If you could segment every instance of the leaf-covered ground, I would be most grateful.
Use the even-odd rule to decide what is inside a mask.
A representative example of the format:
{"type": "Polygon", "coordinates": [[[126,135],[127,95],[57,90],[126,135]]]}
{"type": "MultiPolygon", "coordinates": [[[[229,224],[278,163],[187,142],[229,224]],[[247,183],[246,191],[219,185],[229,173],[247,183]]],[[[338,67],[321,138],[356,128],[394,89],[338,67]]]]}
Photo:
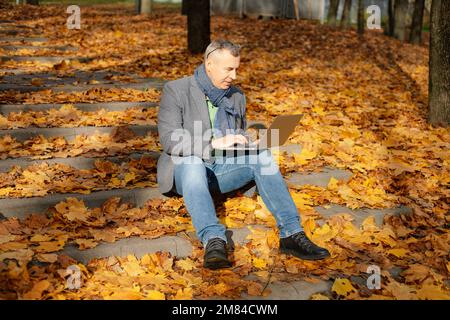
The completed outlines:
{"type": "MultiPolygon", "coordinates": [[[[212,17],[212,38],[227,38],[243,45],[237,83],[246,93],[248,118],[270,122],[275,115],[292,112],[305,114],[289,142],[303,145],[301,154],[277,154],[283,174],[305,171],[318,171],[326,165],[349,170],[354,174],[348,182],[332,179],[326,188],[307,186],[290,188],[302,218],[304,227],[313,240],[329,249],[333,257],[325,261],[308,262],[286,257],[277,253],[278,237],[273,218],[258,196],[251,199],[237,195],[217,205],[218,215],[229,228],[255,224],[265,225],[269,230],[254,228],[247,245],[235,247],[232,270],[211,271],[202,268],[202,249],[197,241],[192,257],[179,259],[164,253],[156,253],[137,259],[133,256],[95,260],[85,266],[81,264],[83,286],[75,291],[66,288],[66,268],[77,262],[55,253],[72,241],[81,249],[93,248],[101,241],[112,242],[131,235],[149,238],[193,230],[181,199],[149,200],[143,208],[135,208],[111,198],[100,208],[88,208],[75,198],[61,202],[45,217],[34,215],[22,222],[12,218],[0,222],[0,294],[2,298],[23,299],[199,299],[217,296],[236,298],[243,292],[253,295],[268,295],[268,282],[301,279],[314,283],[319,279],[334,280],[332,292],[314,295],[312,299],[449,299],[450,247],[449,218],[449,129],[432,127],[426,123],[428,76],[428,47],[403,44],[376,32],[370,32],[360,39],[353,30],[339,30],[308,21],[278,20],[267,21],[212,17]],[[386,217],[382,228],[376,225],[373,217],[368,217],[359,229],[345,213],[319,223],[320,214],[313,207],[338,204],[353,208],[392,208],[403,204],[412,209],[413,214],[386,217]],[[380,290],[368,290],[365,283],[367,267],[375,264],[382,269],[382,285],[380,290]],[[396,268],[402,270],[397,274],[388,271],[396,268]]],[[[136,73],[141,76],[173,79],[191,74],[203,57],[190,55],[186,50],[186,18],[175,11],[160,9],[151,17],[133,16],[131,7],[113,6],[82,8],[82,28],[78,31],[65,29],[65,7],[46,6],[3,11],[0,17],[41,29],[51,44],[77,46],[79,50],[69,55],[95,58],[92,62],[52,64],[2,62],[2,69],[25,67],[31,70],[69,75],[76,70],[95,71],[100,70],[136,73]]],[[[147,185],[155,179],[142,173],[154,174],[154,162],[132,163],[126,168],[119,168],[110,163],[98,162],[93,170],[76,170],[66,167],[45,165],[14,169],[2,175],[0,191],[3,196],[26,196],[68,191],[98,190],[105,186],[147,185]]],[[[72,145],[59,138],[49,141],[43,137],[24,143],[4,136],[0,141],[1,157],[35,156],[40,157],[70,157],[97,151],[99,156],[120,150],[158,150],[156,137],[141,138],[127,145],[116,145],[113,151],[97,150],[95,140],[103,139],[113,146],[114,135],[100,138],[80,137],[72,145]]],[[[71,105],[44,114],[18,113],[0,119],[1,128],[99,125],[117,126],[126,123],[155,123],[155,114],[129,110],[112,114],[104,113],[84,114],[71,105]]],[[[45,90],[31,93],[1,92],[0,99],[6,103],[68,103],[102,101],[159,101],[159,92],[118,89],[102,90],[95,89],[73,95],[45,90]]],[[[57,55],[62,52],[44,52],[57,55]]]]}

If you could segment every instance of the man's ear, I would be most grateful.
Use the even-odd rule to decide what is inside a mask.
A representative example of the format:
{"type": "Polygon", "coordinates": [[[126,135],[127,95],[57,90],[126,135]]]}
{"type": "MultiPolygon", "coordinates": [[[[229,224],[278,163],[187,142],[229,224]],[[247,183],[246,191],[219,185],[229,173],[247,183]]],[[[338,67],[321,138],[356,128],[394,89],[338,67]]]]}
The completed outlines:
{"type": "Polygon", "coordinates": [[[211,70],[212,61],[211,59],[207,59],[205,63],[205,68],[209,73],[211,70]]]}

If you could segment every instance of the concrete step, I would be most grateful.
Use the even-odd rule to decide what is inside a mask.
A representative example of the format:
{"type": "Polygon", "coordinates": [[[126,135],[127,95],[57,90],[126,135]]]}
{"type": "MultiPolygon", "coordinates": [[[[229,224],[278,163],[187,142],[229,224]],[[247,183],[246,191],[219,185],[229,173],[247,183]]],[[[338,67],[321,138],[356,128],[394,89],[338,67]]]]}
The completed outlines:
{"type": "Polygon", "coordinates": [[[78,61],[82,63],[90,62],[91,61],[95,58],[85,57],[61,56],[0,56],[0,61],[4,62],[9,61],[18,61],[16,62],[28,61],[44,63],[60,63],[64,60],[74,61],[78,61]]]}
{"type": "MultiPolygon", "coordinates": [[[[51,128],[22,128],[16,129],[0,130],[0,137],[7,135],[9,135],[19,141],[24,141],[40,135],[42,135],[47,138],[54,137],[63,137],[70,142],[77,136],[82,135],[92,135],[96,133],[103,134],[111,134],[115,127],[101,127],[83,126],[85,127],[61,128],[57,127],[51,128]]],[[[145,126],[137,125],[126,126],[133,131],[138,136],[144,136],[151,132],[157,132],[157,125],[151,125],[145,126]]]]}
{"type": "MultiPolygon", "coordinates": [[[[71,194],[53,194],[45,197],[36,197],[16,199],[0,199],[0,211],[9,216],[25,216],[31,213],[36,212],[45,213],[49,207],[53,206],[67,197],[71,196],[71,194]]],[[[0,161],[0,165],[1,171],[6,171],[14,165],[18,165],[24,168],[32,164],[36,164],[44,162],[51,163],[64,163],[80,169],[86,169],[93,168],[94,161],[97,159],[106,159],[117,163],[126,160],[128,156],[116,156],[118,157],[96,158],[83,157],[65,158],[59,158],[40,160],[32,160],[28,158],[7,159],[0,161]]],[[[341,177],[345,176],[349,177],[352,174],[338,169],[326,168],[326,173],[316,173],[318,179],[314,180],[312,175],[308,173],[297,173],[293,174],[287,178],[287,183],[291,185],[302,181],[308,179],[308,184],[317,185],[327,185],[330,177],[341,177]]],[[[129,189],[116,189],[108,191],[96,191],[88,195],[72,194],[75,196],[82,199],[86,199],[87,203],[100,203],[105,200],[104,195],[111,196],[121,196],[123,193],[123,199],[129,199],[129,189]]],[[[299,145],[287,145],[281,147],[280,150],[284,150],[288,152],[299,152],[299,145]]],[[[151,190],[143,189],[143,195],[149,192],[156,197],[164,198],[155,187],[151,190]]],[[[143,204],[142,198],[137,199],[133,198],[131,202],[134,205],[139,206],[143,204]]],[[[159,157],[158,151],[151,151],[145,154],[155,158],[159,157]]],[[[142,156],[142,153],[133,153],[128,158],[138,158],[142,156]]],[[[255,190],[254,187],[245,194],[251,196],[255,190]]]]}
{"type": "Polygon", "coordinates": [[[85,250],[79,250],[76,245],[67,245],[63,250],[57,253],[67,255],[84,264],[88,264],[91,259],[98,258],[104,258],[114,256],[125,257],[130,254],[134,255],[140,259],[142,256],[160,251],[169,252],[174,256],[181,258],[187,257],[191,255],[193,250],[191,243],[186,240],[176,236],[164,236],[156,239],[145,239],[137,237],[132,237],[119,240],[113,243],[106,243],[104,242],[93,248],[85,250]]]}
{"type": "Polygon", "coordinates": [[[120,197],[124,203],[125,202],[141,207],[148,199],[159,198],[167,199],[155,188],[147,187],[149,188],[123,189],[114,189],[102,191],[95,191],[89,194],[70,193],[62,194],[51,194],[44,197],[16,198],[4,199],[0,199],[0,213],[5,217],[16,217],[21,220],[34,213],[39,214],[45,214],[48,210],[50,208],[70,197],[75,197],[80,200],[83,200],[87,207],[100,207],[104,202],[113,197],[120,197]]]}
{"type": "MultiPolygon", "coordinates": [[[[78,70],[62,74],[59,72],[52,71],[40,72],[32,72],[26,71],[15,74],[7,74],[3,76],[2,83],[5,83],[19,85],[30,84],[32,80],[38,79],[43,84],[35,86],[39,87],[46,86],[44,87],[63,85],[77,85],[88,84],[93,81],[97,83],[107,83],[111,84],[116,82],[120,82],[120,80],[114,80],[119,78],[127,79],[131,82],[142,82],[148,80],[148,78],[143,78],[133,74],[129,74],[113,71],[93,71],[91,72],[78,70]]],[[[121,81],[127,83],[128,80],[123,80],[121,81]]]]}
{"type": "Polygon", "coordinates": [[[14,43],[19,42],[32,42],[30,43],[37,42],[46,42],[50,39],[42,37],[0,37],[0,42],[10,42],[14,43]]]}
{"type": "Polygon", "coordinates": [[[9,51],[16,51],[24,49],[31,50],[39,50],[44,49],[62,51],[78,51],[78,47],[68,46],[43,46],[23,45],[0,45],[0,49],[3,49],[9,51]]]}
{"type": "Polygon", "coordinates": [[[17,75],[25,73],[28,73],[33,71],[32,69],[16,68],[0,68],[0,74],[4,75],[13,74],[17,75]]]}
{"type": "MultiPolygon", "coordinates": [[[[52,164],[53,163],[63,163],[81,169],[86,169],[91,168],[95,160],[100,157],[91,157],[79,156],[77,157],[64,157],[66,158],[57,157],[42,159],[34,159],[30,157],[7,158],[0,160],[0,172],[8,171],[13,166],[19,166],[23,168],[33,164],[39,164],[45,162],[52,164]]],[[[3,132],[9,134],[14,133],[13,137],[14,137],[20,141],[25,138],[36,137],[39,133],[46,137],[60,136],[60,134],[70,141],[75,136],[81,134],[89,135],[95,133],[95,129],[101,129],[96,132],[103,134],[112,132],[113,127],[78,127],[83,130],[75,132],[68,129],[79,129],[77,128],[35,128],[38,129],[45,129],[32,132],[31,136],[27,136],[29,128],[24,129],[0,130],[0,138],[3,132]]],[[[139,152],[116,156],[102,157],[101,158],[112,161],[118,161],[127,157],[138,158],[144,155],[158,158],[161,152],[157,150],[149,150],[145,153],[139,152]]],[[[143,136],[150,132],[156,132],[156,126],[127,126],[139,136],[143,136]]],[[[299,145],[288,145],[278,148],[287,152],[295,152],[299,149],[299,145]]],[[[334,172],[340,172],[331,170],[330,175],[334,172]]]]}
{"type": "MultiPolygon", "coordinates": [[[[44,197],[14,198],[8,199],[9,198],[0,199],[0,212],[7,217],[15,216],[19,218],[23,218],[32,213],[46,213],[49,208],[64,200],[65,198],[73,196],[83,200],[87,206],[99,206],[110,197],[116,196],[121,198],[135,206],[142,206],[148,198],[167,198],[161,194],[157,188],[140,188],[138,189],[133,189],[132,193],[137,195],[134,197],[130,197],[130,189],[117,189],[105,191],[94,191],[89,194],[51,194],[44,197]]],[[[85,158],[85,165],[87,166],[94,159],[89,159],[85,158]]],[[[74,158],[80,165],[84,165],[81,160],[74,158]]],[[[55,159],[55,162],[59,162],[60,159],[55,159]]],[[[115,158],[119,161],[119,158],[115,158]]]]}
{"type": "MultiPolygon", "coordinates": [[[[124,256],[132,254],[141,259],[143,255],[160,251],[166,251],[178,257],[182,258],[191,255],[193,250],[192,243],[198,239],[194,232],[182,232],[175,235],[168,235],[153,239],[146,239],[136,236],[125,238],[112,243],[100,242],[98,246],[87,250],[79,250],[77,246],[72,244],[68,244],[61,253],[67,254],[77,260],[87,264],[92,258],[103,258],[111,256],[124,256]]],[[[231,228],[227,230],[226,235],[229,243],[232,249],[238,245],[242,246],[249,242],[247,236],[251,234],[250,227],[257,228],[261,228],[268,231],[271,229],[262,225],[253,225],[240,228],[231,228]]]]}
{"type": "MultiPolygon", "coordinates": [[[[312,283],[307,281],[301,280],[290,282],[271,282],[267,287],[271,293],[267,296],[251,296],[244,292],[241,296],[241,300],[305,300],[309,300],[312,295],[319,293],[328,292],[332,289],[333,282],[328,280],[328,281],[318,279],[316,283],[312,283]]],[[[251,280],[255,277],[246,277],[247,280],[251,280]]]]}
{"type": "MultiPolygon", "coordinates": [[[[22,219],[32,213],[37,213],[42,214],[46,213],[49,208],[69,197],[74,197],[84,200],[87,206],[92,207],[99,206],[110,197],[119,197],[135,206],[142,206],[148,198],[160,198],[165,199],[166,197],[162,195],[156,187],[154,188],[140,188],[131,190],[127,189],[118,189],[103,191],[94,191],[89,194],[65,193],[67,194],[51,194],[44,197],[14,198],[9,198],[0,199],[0,212],[6,217],[11,217],[15,216],[22,219]]],[[[382,221],[382,216],[387,213],[395,213],[404,211],[369,210],[365,209],[357,210],[353,210],[343,207],[334,207],[330,209],[317,207],[317,211],[325,218],[335,214],[344,213],[348,213],[352,214],[357,222],[361,222],[369,214],[375,214],[377,221],[382,221]]],[[[287,180],[288,184],[291,181],[287,180]]]]}
{"type": "Polygon", "coordinates": [[[54,158],[48,159],[38,160],[27,158],[9,158],[4,160],[0,160],[0,172],[7,172],[14,166],[18,166],[22,168],[26,168],[31,165],[35,165],[44,163],[53,164],[64,164],[72,167],[78,169],[93,169],[95,161],[99,160],[99,159],[119,164],[130,159],[140,159],[143,157],[149,157],[157,159],[161,153],[157,151],[149,151],[144,153],[132,153],[127,155],[107,157],[86,157],[82,156],[69,158],[54,158]]]}
{"type": "Polygon", "coordinates": [[[88,84],[78,84],[80,85],[65,84],[58,86],[44,85],[40,86],[9,83],[0,83],[0,90],[13,90],[23,92],[29,92],[38,91],[46,89],[51,89],[55,92],[74,92],[85,91],[96,88],[107,88],[130,89],[145,91],[153,88],[154,89],[161,90],[165,82],[164,80],[153,78],[142,79],[137,82],[118,82],[110,83],[88,84]]]}
{"type": "Polygon", "coordinates": [[[21,25],[7,24],[0,24],[0,36],[2,37],[6,36],[23,37],[44,37],[43,35],[43,31],[41,28],[37,27],[33,28],[21,25]]]}
{"type": "Polygon", "coordinates": [[[26,25],[20,24],[16,24],[15,22],[17,21],[4,20],[0,20],[0,29],[8,28],[15,27],[13,28],[28,29],[32,30],[35,28],[26,25]],[[1,22],[3,21],[9,21],[7,22],[1,22]]]}
{"type": "MultiPolygon", "coordinates": [[[[137,107],[146,108],[157,107],[159,103],[149,102],[108,102],[104,103],[73,103],[72,105],[79,110],[85,112],[94,112],[99,110],[104,109],[108,111],[124,111],[129,108],[137,107]]],[[[63,104],[13,104],[9,105],[5,104],[1,105],[0,103],[0,113],[6,116],[7,115],[12,112],[45,111],[53,109],[59,109],[63,104]]]]}
{"type": "MultiPolygon", "coordinates": [[[[111,127],[100,126],[96,127],[92,126],[81,126],[79,127],[51,127],[47,128],[33,127],[10,129],[0,129],[0,137],[9,135],[19,141],[24,141],[32,138],[41,135],[47,138],[52,137],[64,137],[69,142],[79,135],[92,135],[96,133],[105,134],[111,134],[116,127],[110,126],[111,127]]],[[[157,133],[157,125],[149,125],[145,126],[141,125],[128,125],[127,127],[133,131],[137,136],[144,136],[151,132],[157,133]]],[[[281,150],[300,150],[296,145],[288,145],[278,148],[281,150]]],[[[251,125],[252,121],[248,124],[251,125]]]]}
{"type": "Polygon", "coordinates": [[[294,173],[289,178],[290,183],[297,186],[313,185],[323,187],[327,187],[329,182],[330,178],[333,177],[339,180],[347,181],[352,176],[352,172],[350,171],[333,168],[327,167],[324,167],[321,172],[312,172],[306,173],[301,175],[294,173]]]}
{"type": "Polygon", "coordinates": [[[23,35],[24,31],[22,30],[13,29],[9,29],[1,28],[0,31],[0,36],[12,36],[23,35]]]}
{"type": "MultiPolygon", "coordinates": [[[[89,194],[68,193],[64,194],[51,194],[44,197],[16,198],[9,198],[0,199],[0,213],[5,217],[16,217],[20,219],[24,219],[29,215],[33,213],[40,214],[44,214],[53,206],[69,197],[75,197],[85,202],[86,206],[91,207],[99,207],[108,199],[112,197],[119,197],[124,201],[140,208],[147,200],[157,198],[168,199],[160,193],[157,187],[150,188],[124,189],[115,189],[103,191],[94,191],[89,194]]],[[[324,221],[336,215],[347,214],[353,218],[353,222],[355,226],[360,227],[365,219],[370,216],[374,216],[376,225],[382,227],[384,215],[407,215],[412,214],[412,209],[405,206],[400,206],[396,208],[378,209],[363,208],[354,210],[343,206],[333,204],[326,207],[320,205],[314,208],[322,216],[318,220],[319,225],[323,225],[324,221]]],[[[245,237],[247,235],[240,235],[239,238],[245,237]]]]}
{"type": "Polygon", "coordinates": [[[323,224],[324,220],[329,218],[335,215],[342,214],[349,214],[353,219],[353,223],[358,227],[360,227],[365,219],[370,216],[374,217],[376,225],[379,227],[381,227],[383,223],[384,216],[389,215],[408,215],[413,213],[412,209],[403,205],[395,208],[381,209],[376,209],[364,208],[353,210],[347,207],[334,204],[332,204],[326,207],[321,206],[315,207],[315,210],[321,214],[324,219],[318,223],[323,224]]]}
{"type": "MultiPolygon", "coordinates": [[[[159,251],[168,252],[172,255],[178,258],[183,258],[188,257],[192,254],[193,250],[192,242],[179,235],[171,236],[164,236],[154,239],[145,239],[138,237],[131,237],[119,240],[113,243],[107,243],[103,242],[93,248],[85,250],[79,250],[77,246],[73,244],[66,245],[62,251],[57,253],[64,254],[86,265],[93,259],[106,258],[113,256],[118,257],[125,257],[131,254],[140,259],[145,255],[155,253],[159,251]]],[[[314,283],[302,280],[290,282],[273,282],[269,283],[266,289],[270,290],[270,294],[266,296],[251,296],[245,293],[241,294],[241,300],[275,300],[279,299],[292,300],[308,300],[313,294],[323,292],[330,292],[333,282],[317,279],[314,283]]],[[[249,241],[245,237],[251,233],[248,227],[229,229],[228,240],[235,244],[244,245],[249,241]]],[[[247,281],[258,280],[255,275],[251,274],[243,278],[247,281]]],[[[214,296],[206,298],[210,300],[221,300],[221,297],[214,296]]],[[[259,227],[265,228],[264,226],[252,226],[259,227]]]]}

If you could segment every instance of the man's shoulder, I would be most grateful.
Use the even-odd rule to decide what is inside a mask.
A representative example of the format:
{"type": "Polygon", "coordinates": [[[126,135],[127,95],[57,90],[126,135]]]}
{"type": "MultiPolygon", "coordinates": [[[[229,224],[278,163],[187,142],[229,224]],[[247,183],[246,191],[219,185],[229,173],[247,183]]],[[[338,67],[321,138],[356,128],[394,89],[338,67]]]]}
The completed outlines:
{"type": "Polygon", "coordinates": [[[187,89],[190,85],[192,76],[185,76],[185,77],[174,80],[169,81],[165,83],[165,87],[174,89],[178,90],[183,89],[187,89]]]}

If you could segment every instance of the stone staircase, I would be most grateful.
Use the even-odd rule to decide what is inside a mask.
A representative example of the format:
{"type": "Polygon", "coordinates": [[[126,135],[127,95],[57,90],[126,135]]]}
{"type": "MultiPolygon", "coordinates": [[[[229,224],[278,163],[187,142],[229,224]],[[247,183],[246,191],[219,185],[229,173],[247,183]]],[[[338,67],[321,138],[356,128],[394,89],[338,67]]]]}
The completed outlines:
{"type": "MultiPolygon", "coordinates": [[[[127,82],[111,80],[107,77],[114,73],[101,71],[91,72],[81,71],[66,76],[53,72],[40,72],[32,73],[19,69],[0,69],[0,74],[5,73],[0,79],[0,91],[13,90],[20,92],[29,92],[48,89],[60,92],[72,92],[83,91],[94,88],[133,88],[139,90],[146,90],[150,88],[160,89],[165,82],[160,79],[147,79],[127,74],[133,81],[127,82]],[[41,84],[36,85],[29,84],[36,78],[41,79],[41,84]],[[81,83],[74,85],[75,80],[81,83]]],[[[149,199],[166,198],[154,187],[132,189],[121,188],[95,191],[88,194],[74,193],[55,193],[40,197],[12,198],[0,198],[0,219],[16,217],[22,220],[31,214],[46,214],[48,209],[69,197],[73,197],[83,200],[87,207],[99,207],[110,197],[119,197],[124,201],[140,207],[149,199]]],[[[80,250],[74,245],[68,244],[61,252],[87,264],[91,259],[112,256],[125,256],[131,253],[141,258],[144,254],[160,251],[167,251],[178,257],[186,257],[192,253],[193,247],[189,237],[195,238],[195,233],[188,236],[184,233],[152,239],[145,239],[137,237],[124,238],[113,243],[102,243],[92,249],[80,250]]],[[[65,56],[38,57],[34,56],[21,57],[15,56],[14,52],[21,49],[46,48],[57,48],[75,54],[76,48],[68,46],[46,46],[47,38],[22,31],[27,28],[9,22],[0,22],[0,48],[11,52],[11,56],[1,56],[0,61],[14,60],[18,62],[35,61],[57,63],[69,58],[65,56]]],[[[62,158],[34,159],[29,157],[7,158],[0,161],[0,172],[6,172],[13,166],[27,167],[45,162],[51,164],[62,163],[78,169],[92,169],[96,159],[106,160],[119,164],[131,158],[138,159],[143,156],[155,158],[159,157],[159,150],[150,150],[146,152],[130,152],[126,155],[103,157],[90,157],[82,156],[62,158]]],[[[56,127],[42,128],[34,127],[0,130],[0,137],[8,135],[20,141],[41,135],[47,138],[61,136],[70,141],[80,135],[90,136],[95,132],[112,133],[113,127],[82,126],[66,128],[56,127]]],[[[319,292],[330,290],[331,281],[320,281],[313,283],[298,281],[293,283],[272,283],[268,286],[272,291],[271,295],[262,299],[308,299],[310,295],[319,292]]],[[[325,187],[332,177],[342,180],[350,179],[352,172],[331,168],[325,168],[320,173],[295,173],[287,178],[287,183],[299,186],[305,184],[325,187]]],[[[407,208],[384,210],[353,210],[333,204],[330,208],[316,207],[317,211],[326,219],[338,213],[347,212],[355,218],[355,222],[360,224],[367,215],[374,215],[378,224],[382,223],[383,215],[388,214],[404,213],[407,208]]],[[[109,111],[123,111],[130,107],[157,108],[157,104],[150,102],[99,102],[95,103],[74,103],[75,107],[82,111],[96,112],[102,109],[109,111]]],[[[0,104],[0,113],[5,116],[12,112],[22,112],[43,111],[60,108],[62,104],[0,104]]],[[[234,243],[244,244],[250,231],[248,227],[229,230],[229,236],[234,243]]],[[[130,125],[129,128],[138,136],[143,136],[151,132],[156,132],[156,125],[130,125]]],[[[279,149],[288,152],[301,152],[299,145],[287,145],[279,149]]],[[[92,58],[74,56],[70,58],[82,63],[92,58]]],[[[252,299],[256,298],[243,295],[241,299],[252,299]]]]}

